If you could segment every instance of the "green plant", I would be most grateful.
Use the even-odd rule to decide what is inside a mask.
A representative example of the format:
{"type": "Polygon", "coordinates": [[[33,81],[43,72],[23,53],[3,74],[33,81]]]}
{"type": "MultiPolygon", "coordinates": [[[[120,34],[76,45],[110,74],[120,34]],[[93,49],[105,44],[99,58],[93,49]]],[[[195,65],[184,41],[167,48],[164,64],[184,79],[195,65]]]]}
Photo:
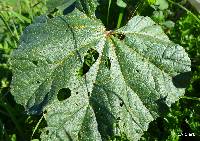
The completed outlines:
{"type": "MultiPolygon", "coordinates": [[[[187,75],[190,70],[190,60],[182,47],[171,42],[159,26],[157,26],[149,17],[135,16],[124,26],[115,30],[106,31],[106,29],[100,20],[95,17],[95,12],[98,2],[92,0],[88,1],[77,1],[75,10],[69,11],[66,15],[54,14],[58,16],[42,16],[36,19],[34,23],[26,28],[22,37],[20,46],[12,53],[10,63],[12,67],[13,77],[11,91],[15,98],[16,102],[22,104],[28,114],[40,114],[44,111],[44,117],[47,122],[47,126],[43,131],[41,136],[42,140],[103,140],[121,136],[123,139],[136,140],[140,138],[144,131],[148,129],[148,124],[159,116],[167,112],[170,105],[176,101],[184,92],[187,75]],[[90,67],[85,69],[84,64],[90,67]],[[88,62],[87,60],[93,60],[88,62]]],[[[73,9],[73,6],[66,6],[73,9]]]]}
{"type": "MultiPolygon", "coordinates": [[[[22,141],[26,140],[30,140],[29,134],[33,133],[32,132],[32,128],[36,125],[37,121],[40,117],[34,116],[28,116],[23,113],[24,109],[17,104],[15,102],[13,98],[10,93],[10,87],[9,87],[12,76],[12,74],[8,63],[7,62],[10,52],[14,49],[18,47],[19,39],[25,27],[32,23],[33,17],[40,15],[44,12],[46,8],[45,5],[45,1],[33,0],[35,1],[25,0],[4,0],[0,2],[0,141],[14,141],[18,140],[22,141]]],[[[40,130],[37,130],[34,137],[37,137],[40,130]]]]}
{"type": "Polygon", "coordinates": [[[181,97],[181,99],[172,105],[168,114],[156,120],[151,123],[149,129],[145,133],[142,138],[142,140],[184,140],[186,137],[186,140],[199,140],[199,132],[200,127],[198,123],[200,122],[200,114],[199,107],[200,101],[199,96],[200,74],[199,63],[200,65],[199,56],[199,33],[199,29],[200,24],[197,19],[199,16],[195,9],[185,1],[177,0],[173,1],[177,3],[169,3],[168,8],[162,10],[156,7],[155,8],[152,17],[154,21],[161,25],[165,32],[169,37],[172,41],[183,46],[186,50],[189,55],[192,62],[192,76],[191,81],[186,90],[186,96],[181,97]],[[172,21],[175,25],[170,28],[164,25],[165,21],[172,21]],[[195,137],[188,137],[189,133],[195,135],[195,137]]]}

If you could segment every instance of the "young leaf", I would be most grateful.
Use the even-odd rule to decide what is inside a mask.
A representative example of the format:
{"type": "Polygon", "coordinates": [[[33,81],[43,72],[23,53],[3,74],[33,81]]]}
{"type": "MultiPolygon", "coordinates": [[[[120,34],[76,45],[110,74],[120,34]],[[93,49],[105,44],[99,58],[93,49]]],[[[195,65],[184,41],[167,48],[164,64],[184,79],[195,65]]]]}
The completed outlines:
{"type": "Polygon", "coordinates": [[[184,79],[186,72],[190,72],[190,60],[182,47],[171,42],[161,29],[149,17],[136,16],[131,19],[127,25],[115,31],[106,31],[100,20],[94,18],[90,18],[90,14],[85,14],[76,9],[72,13],[30,25],[25,31],[21,39],[21,43],[18,49],[13,52],[11,58],[10,62],[13,69],[13,75],[11,91],[17,102],[23,105],[28,113],[35,114],[46,111],[44,116],[47,122],[47,126],[41,136],[42,140],[107,140],[113,136],[125,135],[130,140],[139,140],[144,131],[146,131],[150,122],[168,110],[168,107],[184,94],[184,87],[176,84],[173,78],[178,75],[184,79]],[[79,75],[79,70],[82,69],[84,57],[90,49],[97,51],[99,55],[96,61],[85,75],[79,75]],[[64,90],[69,93],[66,99],[58,100],[58,94],[66,93],[64,90]]]}
{"type": "Polygon", "coordinates": [[[124,8],[128,5],[122,0],[117,0],[117,5],[120,7],[124,8]]]}

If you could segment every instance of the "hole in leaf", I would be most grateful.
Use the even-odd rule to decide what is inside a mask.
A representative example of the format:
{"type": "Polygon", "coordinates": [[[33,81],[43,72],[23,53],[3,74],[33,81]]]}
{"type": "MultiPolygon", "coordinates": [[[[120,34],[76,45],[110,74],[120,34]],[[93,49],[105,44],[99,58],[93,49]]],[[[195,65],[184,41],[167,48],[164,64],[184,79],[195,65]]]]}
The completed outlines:
{"type": "Polygon", "coordinates": [[[110,70],[111,64],[110,59],[107,57],[105,60],[105,64],[108,69],[110,70]]]}
{"type": "Polygon", "coordinates": [[[85,75],[89,70],[91,66],[95,63],[99,56],[99,54],[96,50],[92,49],[89,49],[86,55],[85,54],[83,65],[79,71],[78,74],[81,76],[85,75]]]}
{"type": "Polygon", "coordinates": [[[122,100],[120,103],[120,107],[122,107],[124,104],[122,100]]]}
{"type": "Polygon", "coordinates": [[[49,130],[46,130],[46,135],[50,134],[49,133],[49,130]]]}
{"type": "Polygon", "coordinates": [[[78,94],[78,92],[75,93],[78,94]]]}
{"type": "Polygon", "coordinates": [[[59,10],[56,8],[46,16],[49,16],[47,17],[51,19],[54,18],[54,14],[59,10]]]}
{"type": "Polygon", "coordinates": [[[49,19],[55,18],[54,17],[54,16],[50,14],[47,15],[49,19]]]}
{"type": "Polygon", "coordinates": [[[37,84],[41,83],[39,82],[41,81],[36,81],[37,84]]]}
{"type": "Polygon", "coordinates": [[[126,37],[125,36],[124,34],[117,34],[118,39],[122,40],[126,37]]]}
{"type": "Polygon", "coordinates": [[[38,61],[32,61],[33,64],[37,66],[38,65],[38,61]]]}
{"type": "Polygon", "coordinates": [[[71,90],[68,88],[64,88],[60,89],[57,95],[58,100],[61,101],[62,101],[70,97],[71,95],[71,90]]]}

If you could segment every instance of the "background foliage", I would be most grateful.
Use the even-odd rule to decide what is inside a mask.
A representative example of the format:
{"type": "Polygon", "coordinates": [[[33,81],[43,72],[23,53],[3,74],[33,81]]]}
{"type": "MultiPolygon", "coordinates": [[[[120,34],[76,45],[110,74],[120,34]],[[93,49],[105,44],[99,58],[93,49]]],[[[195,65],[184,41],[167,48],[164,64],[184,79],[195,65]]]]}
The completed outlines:
{"type": "MultiPolygon", "coordinates": [[[[124,9],[122,6],[120,10],[116,3],[116,0],[113,0],[109,6],[109,1],[105,0],[101,0],[101,5],[96,9],[99,10],[104,11],[102,20],[108,29],[114,29],[115,27],[125,25],[130,18],[135,15],[142,15],[149,16],[156,22],[163,27],[163,29],[173,42],[180,44],[185,48],[191,59],[192,63],[192,78],[189,84],[184,97],[183,97],[173,105],[168,114],[164,115],[151,123],[147,132],[146,131],[141,140],[171,140],[178,141],[186,138],[200,140],[199,136],[200,134],[200,90],[199,92],[200,81],[200,23],[196,18],[200,19],[199,15],[191,5],[185,0],[176,0],[172,1],[162,0],[124,0],[127,5],[124,9]],[[195,137],[177,136],[180,135],[189,135],[189,133],[194,133],[195,137]],[[103,9],[103,5],[109,8],[110,14],[107,18],[107,9],[103,9]],[[119,26],[119,17],[120,13],[123,13],[122,20],[119,26]],[[182,8],[184,7],[191,11],[193,14],[182,8]]],[[[31,23],[35,17],[44,13],[47,11],[45,1],[35,0],[8,0],[4,1],[0,1],[0,81],[0,140],[9,140],[13,141],[18,140],[27,140],[38,139],[42,128],[46,126],[45,122],[41,117],[43,116],[29,116],[24,113],[24,109],[20,105],[16,104],[9,90],[9,87],[12,75],[9,66],[7,62],[11,51],[17,47],[20,36],[25,27],[31,23]]],[[[91,57],[88,56],[86,67],[92,64],[91,57]]],[[[114,137],[110,140],[125,140],[125,137],[114,137]]]]}

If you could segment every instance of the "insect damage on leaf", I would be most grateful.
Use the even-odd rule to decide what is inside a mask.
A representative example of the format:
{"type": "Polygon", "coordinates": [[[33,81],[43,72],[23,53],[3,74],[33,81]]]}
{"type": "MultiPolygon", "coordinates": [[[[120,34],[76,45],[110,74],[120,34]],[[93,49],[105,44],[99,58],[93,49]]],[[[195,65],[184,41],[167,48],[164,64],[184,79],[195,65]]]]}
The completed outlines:
{"type": "Polygon", "coordinates": [[[57,96],[58,100],[61,101],[62,101],[70,97],[71,95],[71,90],[68,88],[63,88],[59,90],[57,96]]]}
{"type": "Polygon", "coordinates": [[[125,26],[111,32],[107,31],[99,19],[94,17],[95,0],[90,0],[89,4],[79,1],[79,8],[66,15],[52,18],[43,23],[34,23],[28,27],[21,38],[21,42],[18,48],[12,53],[10,63],[12,67],[13,75],[11,91],[14,96],[17,103],[22,104],[29,113],[39,113],[46,110],[45,118],[47,126],[41,136],[41,140],[107,140],[112,136],[118,136],[120,134],[131,140],[139,140],[145,130],[146,131],[150,122],[165,113],[167,108],[184,94],[184,87],[177,84],[182,78],[186,80],[185,74],[190,71],[190,59],[182,47],[171,42],[159,26],[154,23],[149,17],[134,16],[125,26]],[[161,109],[163,104],[166,109],[161,109]],[[164,100],[159,98],[164,97],[164,100]]]}
{"type": "Polygon", "coordinates": [[[84,60],[83,65],[80,69],[78,73],[81,77],[82,76],[88,72],[90,68],[95,62],[99,56],[99,54],[96,50],[92,49],[89,49],[91,50],[88,50],[86,55],[84,56],[84,60]]]}

